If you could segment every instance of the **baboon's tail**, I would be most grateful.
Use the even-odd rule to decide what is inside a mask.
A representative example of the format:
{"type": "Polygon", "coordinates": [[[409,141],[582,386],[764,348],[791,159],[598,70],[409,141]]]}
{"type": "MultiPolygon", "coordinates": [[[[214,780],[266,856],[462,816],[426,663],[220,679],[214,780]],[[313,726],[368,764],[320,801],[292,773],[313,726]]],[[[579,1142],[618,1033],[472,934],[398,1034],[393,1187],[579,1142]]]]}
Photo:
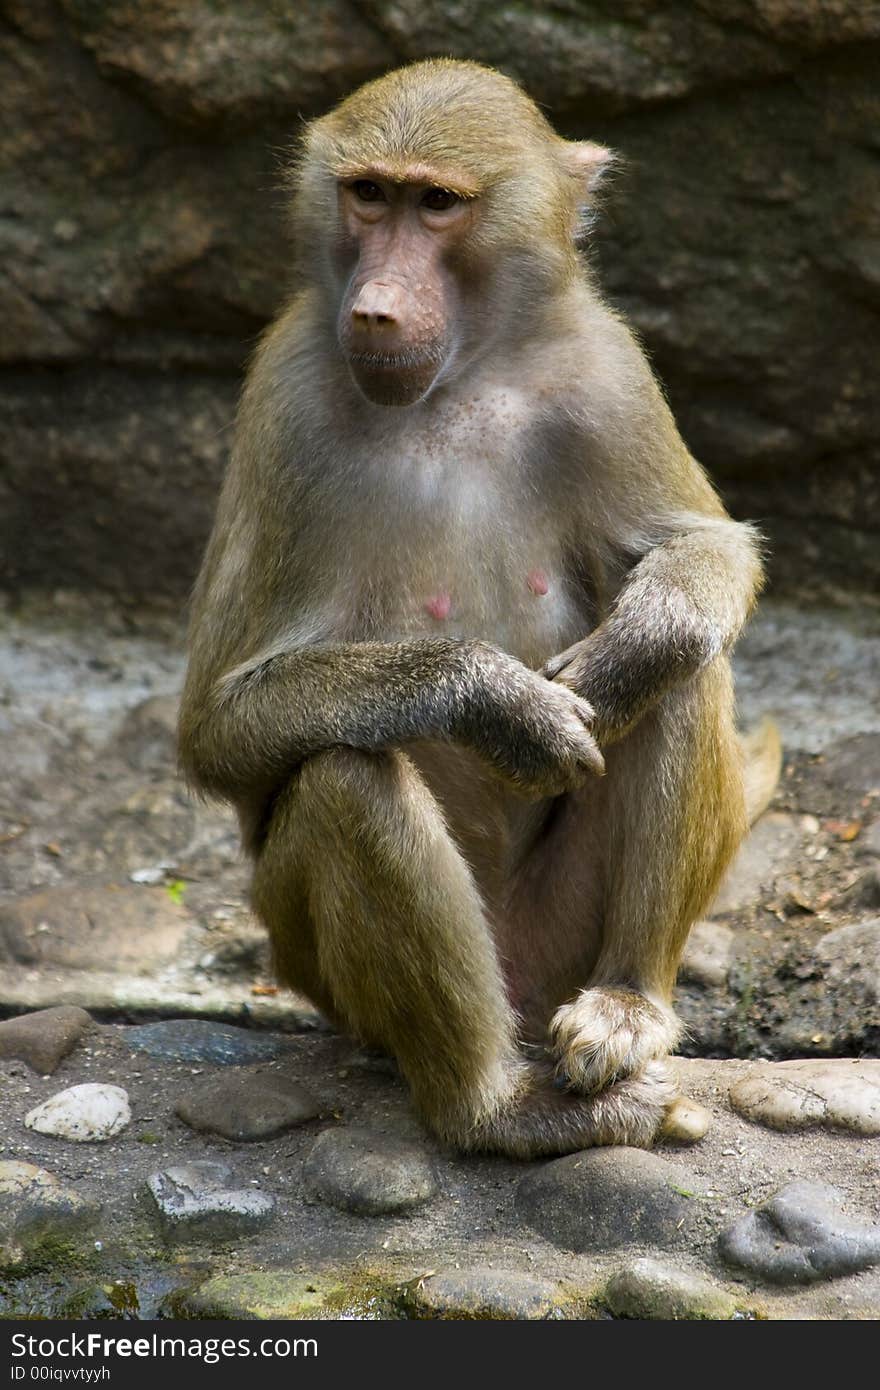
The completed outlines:
{"type": "Polygon", "coordinates": [[[782,759],[782,747],[778,728],[772,720],[764,718],[759,725],[740,736],[744,759],[744,783],[747,813],[750,825],[756,820],[767,806],[779,781],[782,759]]]}

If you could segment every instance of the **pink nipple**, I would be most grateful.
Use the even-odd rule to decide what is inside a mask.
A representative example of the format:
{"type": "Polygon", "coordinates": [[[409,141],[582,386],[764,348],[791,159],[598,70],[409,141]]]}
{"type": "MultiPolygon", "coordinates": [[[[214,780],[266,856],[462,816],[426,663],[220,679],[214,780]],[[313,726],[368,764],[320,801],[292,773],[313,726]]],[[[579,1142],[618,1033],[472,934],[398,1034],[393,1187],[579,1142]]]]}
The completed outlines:
{"type": "Polygon", "coordinates": [[[426,612],[436,620],[442,621],[448,618],[452,607],[451,597],[447,591],[443,590],[427,601],[424,606],[426,612]]]}

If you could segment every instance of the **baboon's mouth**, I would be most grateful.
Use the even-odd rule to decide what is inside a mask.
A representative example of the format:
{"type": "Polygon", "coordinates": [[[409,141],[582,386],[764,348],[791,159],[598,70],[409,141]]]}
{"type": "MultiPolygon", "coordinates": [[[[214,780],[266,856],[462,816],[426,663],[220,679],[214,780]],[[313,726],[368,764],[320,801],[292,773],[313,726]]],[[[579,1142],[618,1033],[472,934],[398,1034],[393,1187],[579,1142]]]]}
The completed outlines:
{"type": "Polygon", "coordinates": [[[424,397],[432,386],[445,359],[445,350],[439,346],[420,350],[352,352],[348,354],[348,364],[355,382],[362,394],[372,403],[389,406],[403,406],[413,404],[424,397]]]}

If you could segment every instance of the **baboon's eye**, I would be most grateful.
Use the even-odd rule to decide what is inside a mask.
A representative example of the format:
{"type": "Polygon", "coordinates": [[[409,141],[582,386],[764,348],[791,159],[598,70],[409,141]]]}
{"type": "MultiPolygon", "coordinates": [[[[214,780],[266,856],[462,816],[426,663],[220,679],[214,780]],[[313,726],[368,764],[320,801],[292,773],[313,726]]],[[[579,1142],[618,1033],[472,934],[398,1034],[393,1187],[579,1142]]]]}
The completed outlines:
{"type": "Polygon", "coordinates": [[[421,200],[421,205],[431,210],[441,211],[449,209],[459,201],[458,196],[449,190],[439,187],[427,189],[421,200]]]}
{"type": "Polygon", "coordinates": [[[382,189],[377,183],[366,179],[362,179],[355,182],[352,187],[358,199],[364,202],[376,202],[384,200],[384,195],[382,189]]]}

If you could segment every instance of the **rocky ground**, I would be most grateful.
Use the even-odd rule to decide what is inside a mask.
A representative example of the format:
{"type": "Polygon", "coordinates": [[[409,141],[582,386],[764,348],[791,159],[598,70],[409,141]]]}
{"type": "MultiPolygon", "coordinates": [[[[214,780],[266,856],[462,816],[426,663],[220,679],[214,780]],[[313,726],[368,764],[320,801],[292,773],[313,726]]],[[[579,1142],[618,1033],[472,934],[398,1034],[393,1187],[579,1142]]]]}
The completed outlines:
{"type": "Polygon", "coordinates": [[[3,853],[0,942],[0,1304],[5,1312],[80,1316],[581,1317],[873,1317],[880,1314],[879,1142],[880,876],[880,616],[865,606],[808,609],[768,600],[740,648],[737,671],[742,721],[773,715],[787,750],[779,793],[747,843],[708,919],[694,930],[680,979],[679,1006],[692,1031],[680,1068],[683,1087],[711,1113],[709,1134],[691,1146],[662,1143],[652,1153],[595,1151],[540,1165],[455,1157],[425,1139],[392,1066],[329,1032],[306,1002],[275,991],[262,933],[249,915],[233,822],[221,809],[193,804],[173,774],[173,723],[182,667],[179,620],[131,614],[74,596],[7,610],[0,645],[0,722],[5,746],[0,824],[3,853]]]}

